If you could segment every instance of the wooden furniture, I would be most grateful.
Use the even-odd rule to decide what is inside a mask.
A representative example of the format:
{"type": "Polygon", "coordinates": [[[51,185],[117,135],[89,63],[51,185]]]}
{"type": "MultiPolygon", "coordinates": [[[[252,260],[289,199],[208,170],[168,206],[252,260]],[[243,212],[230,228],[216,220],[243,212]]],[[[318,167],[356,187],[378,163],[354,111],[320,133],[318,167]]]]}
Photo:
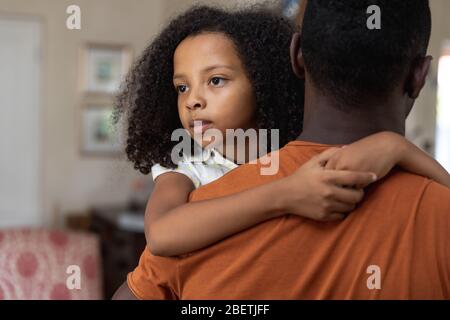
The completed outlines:
{"type": "Polygon", "coordinates": [[[110,299],[118,288],[126,279],[127,274],[137,266],[140,256],[146,245],[143,222],[145,209],[141,207],[128,208],[108,207],[102,208],[93,208],[90,215],[91,216],[90,231],[97,233],[100,239],[101,253],[103,263],[104,291],[104,295],[105,299],[110,299]]]}

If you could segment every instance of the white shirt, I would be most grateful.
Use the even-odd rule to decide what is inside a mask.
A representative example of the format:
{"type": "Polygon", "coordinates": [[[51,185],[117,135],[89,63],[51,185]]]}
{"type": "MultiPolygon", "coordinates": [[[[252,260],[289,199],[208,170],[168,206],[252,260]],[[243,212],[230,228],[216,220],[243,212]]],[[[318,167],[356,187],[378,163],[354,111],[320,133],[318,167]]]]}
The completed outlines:
{"type": "Polygon", "coordinates": [[[196,144],[194,144],[197,149],[193,156],[189,156],[183,155],[183,160],[180,161],[175,169],[166,168],[158,164],[153,165],[151,169],[153,180],[154,180],[160,175],[169,172],[177,172],[186,175],[193,183],[196,189],[221,177],[228,172],[238,167],[238,165],[223,156],[215,149],[203,149],[196,144]]]}

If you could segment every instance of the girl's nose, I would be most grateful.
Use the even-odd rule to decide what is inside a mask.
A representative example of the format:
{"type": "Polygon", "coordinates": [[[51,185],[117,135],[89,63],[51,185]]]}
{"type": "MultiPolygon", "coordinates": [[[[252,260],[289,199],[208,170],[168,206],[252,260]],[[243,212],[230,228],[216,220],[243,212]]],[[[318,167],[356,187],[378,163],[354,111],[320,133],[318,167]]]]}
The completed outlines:
{"type": "Polygon", "coordinates": [[[186,102],[186,107],[191,110],[198,109],[200,108],[201,109],[205,108],[206,104],[206,102],[205,100],[200,94],[192,92],[192,93],[189,97],[186,102]]]}

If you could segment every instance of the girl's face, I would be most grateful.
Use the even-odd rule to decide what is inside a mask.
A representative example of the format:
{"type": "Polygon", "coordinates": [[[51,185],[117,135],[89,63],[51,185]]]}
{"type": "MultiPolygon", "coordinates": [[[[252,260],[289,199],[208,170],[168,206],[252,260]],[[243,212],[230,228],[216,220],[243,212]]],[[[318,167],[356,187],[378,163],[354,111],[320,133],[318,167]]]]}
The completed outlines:
{"type": "Polygon", "coordinates": [[[226,129],[243,129],[256,128],[256,105],[252,87],[233,43],[226,35],[219,33],[204,33],[188,37],[179,44],[174,54],[174,68],[173,83],[178,94],[178,111],[182,125],[194,137],[194,121],[201,121],[200,126],[196,128],[197,133],[201,127],[202,132],[210,128],[219,129],[225,138],[226,129]]]}

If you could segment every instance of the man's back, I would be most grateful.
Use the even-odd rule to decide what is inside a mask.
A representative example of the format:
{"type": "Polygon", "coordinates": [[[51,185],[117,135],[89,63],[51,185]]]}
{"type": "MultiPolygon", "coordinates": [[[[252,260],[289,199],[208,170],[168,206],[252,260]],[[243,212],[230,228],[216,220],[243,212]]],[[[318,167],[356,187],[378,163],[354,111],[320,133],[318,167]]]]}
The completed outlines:
{"type": "MultiPolygon", "coordinates": [[[[450,299],[450,194],[450,190],[425,178],[403,172],[396,172],[380,183],[369,188],[362,204],[343,221],[330,223],[318,222],[290,215],[268,221],[226,239],[214,245],[181,258],[167,258],[155,257],[146,251],[141,258],[140,264],[128,278],[129,288],[140,298],[155,299],[170,298],[193,299],[438,299],[450,299]]],[[[313,156],[325,150],[328,146],[296,141],[280,150],[280,170],[276,176],[261,176],[259,165],[245,165],[232,171],[220,179],[195,191],[191,196],[192,202],[231,194],[289,175],[313,156]]]]}

